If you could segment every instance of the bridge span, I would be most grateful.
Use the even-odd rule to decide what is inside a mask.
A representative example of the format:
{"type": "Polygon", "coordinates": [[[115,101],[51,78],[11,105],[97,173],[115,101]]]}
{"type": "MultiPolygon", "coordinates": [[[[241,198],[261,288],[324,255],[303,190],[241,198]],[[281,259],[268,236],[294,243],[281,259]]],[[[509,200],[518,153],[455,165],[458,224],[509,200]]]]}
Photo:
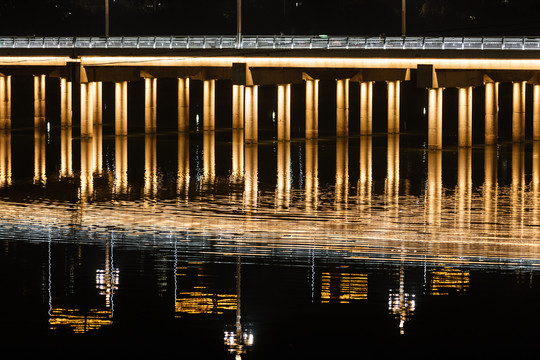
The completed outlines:
{"type": "Polygon", "coordinates": [[[485,144],[496,144],[498,137],[498,95],[499,83],[513,83],[512,138],[514,142],[525,142],[526,90],[533,89],[533,140],[540,140],[540,38],[532,37],[361,37],[329,36],[213,36],[163,36],[153,37],[0,37],[0,128],[10,128],[11,76],[34,76],[35,127],[44,126],[45,77],[58,78],[61,86],[62,126],[70,126],[75,118],[81,124],[81,137],[92,137],[93,123],[100,123],[102,82],[114,82],[116,91],[116,135],[127,135],[127,82],[145,80],[145,132],[156,132],[157,78],[178,78],[178,131],[189,131],[189,97],[190,81],[203,81],[203,130],[215,130],[215,81],[229,81],[233,89],[232,129],[244,129],[245,142],[258,142],[258,86],[275,86],[278,97],[277,122],[277,140],[284,141],[290,140],[290,122],[291,84],[305,84],[305,137],[310,140],[318,136],[319,80],[336,80],[336,136],[349,136],[349,84],[356,81],[360,87],[360,135],[371,135],[372,128],[373,82],[386,82],[388,89],[388,133],[400,133],[400,117],[401,82],[414,80],[418,87],[426,89],[429,98],[427,131],[429,148],[442,149],[442,118],[443,92],[445,88],[458,88],[458,142],[461,147],[472,147],[472,88],[483,87],[485,95],[485,144]]]}

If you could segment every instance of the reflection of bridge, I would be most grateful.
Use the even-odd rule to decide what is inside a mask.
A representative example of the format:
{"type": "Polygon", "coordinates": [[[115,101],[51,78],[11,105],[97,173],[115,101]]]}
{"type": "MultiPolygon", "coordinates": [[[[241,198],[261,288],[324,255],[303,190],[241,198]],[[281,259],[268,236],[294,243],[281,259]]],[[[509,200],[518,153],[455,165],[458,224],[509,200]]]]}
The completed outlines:
{"type": "Polygon", "coordinates": [[[460,38],[442,37],[428,38],[330,37],[244,36],[239,44],[235,36],[212,37],[208,36],[190,37],[169,37],[0,38],[0,105],[2,109],[0,127],[9,127],[9,112],[11,75],[35,75],[35,100],[36,126],[44,125],[43,104],[46,76],[60,78],[63,114],[62,125],[71,125],[71,112],[80,123],[82,137],[93,137],[92,124],[100,124],[102,82],[114,82],[116,90],[116,134],[125,136],[127,129],[127,82],[145,79],[145,128],[148,133],[156,132],[157,78],[178,78],[178,129],[183,132],[189,128],[189,98],[190,80],[203,81],[203,130],[215,130],[215,80],[230,81],[232,88],[232,128],[244,129],[246,142],[258,142],[258,87],[268,85],[277,86],[277,140],[288,140],[290,136],[291,110],[291,84],[305,84],[305,134],[308,139],[318,138],[319,80],[334,80],[336,97],[336,136],[347,136],[349,132],[349,88],[351,81],[360,85],[360,133],[365,136],[372,133],[373,82],[388,83],[388,133],[400,133],[400,83],[411,79],[411,72],[415,73],[418,87],[427,89],[429,101],[428,112],[428,142],[430,148],[442,148],[442,109],[444,88],[458,88],[458,144],[463,147],[472,146],[472,87],[484,87],[485,143],[494,145],[498,137],[499,84],[503,82],[513,83],[512,136],[514,142],[525,141],[526,87],[533,87],[533,140],[540,140],[540,38],[460,38]]]}

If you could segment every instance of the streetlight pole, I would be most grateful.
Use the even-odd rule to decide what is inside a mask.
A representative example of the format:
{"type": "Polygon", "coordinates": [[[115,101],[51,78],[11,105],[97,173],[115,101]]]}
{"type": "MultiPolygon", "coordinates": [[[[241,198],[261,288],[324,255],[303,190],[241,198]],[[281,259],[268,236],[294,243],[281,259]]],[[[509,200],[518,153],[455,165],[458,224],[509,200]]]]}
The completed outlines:
{"type": "Polygon", "coordinates": [[[105,36],[109,37],[109,0],[105,0],[105,36]]]}
{"type": "Polygon", "coordinates": [[[240,48],[241,42],[241,15],[242,17],[241,10],[241,0],[237,0],[237,48],[240,48]]]}
{"type": "Polygon", "coordinates": [[[406,0],[402,0],[402,10],[401,14],[402,14],[401,24],[401,28],[402,36],[405,37],[406,35],[406,0]]]}

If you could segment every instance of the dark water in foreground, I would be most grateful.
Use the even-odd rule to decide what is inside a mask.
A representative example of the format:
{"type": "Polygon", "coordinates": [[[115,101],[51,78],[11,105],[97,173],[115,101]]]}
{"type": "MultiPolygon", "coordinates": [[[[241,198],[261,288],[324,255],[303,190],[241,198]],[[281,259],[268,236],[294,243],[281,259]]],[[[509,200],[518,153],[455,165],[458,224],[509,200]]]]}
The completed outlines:
{"type": "Polygon", "coordinates": [[[293,140],[290,144],[265,141],[256,146],[245,145],[230,130],[182,137],[174,133],[154,136],[134,135],[124,139],[105,134],[98,142],[82,142],[57,129],[42,133],[23,129],[1,134],[2,149],[11,148],[11,161],[2,155],[0,196],[1,288],[2,347],[26,353],[72,357],[82,355],[169,355],[190,359],[267,359],[282,358],[465,357],[534,352],[540,317],[540,242],[540,147],[529,143],[522,145],[502,144],[497,147],[429,152],[422,148],[423,138],[412,135],[357,137],[341,140],[326,137],[318,141],[293,140]]]}

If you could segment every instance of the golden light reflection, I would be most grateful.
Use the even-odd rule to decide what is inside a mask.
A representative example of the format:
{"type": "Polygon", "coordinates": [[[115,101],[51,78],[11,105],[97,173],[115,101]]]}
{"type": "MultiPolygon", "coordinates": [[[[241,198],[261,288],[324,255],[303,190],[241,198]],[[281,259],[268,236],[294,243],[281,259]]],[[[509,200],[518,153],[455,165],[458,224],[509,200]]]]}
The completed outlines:
{"type": "Polygon", "coordinates": [[[110,310],[100,310],[94,309],[84,312],[77,309],[53,308],[50,312],[50,317],[49,322],[51,330],[58,330],[67,327],[77,334],[82,334],[90,331],[97,330],[104,326],[112,325],[113,322],[110,310]]]}
{"type": "Polygon", "coordinates": [[[308,139],[305,143],[305,208],[310,211],[318,209],[319,187],[318,162],[318,141],[315,139],[308,139]]]}
{"type": "Polygon", "coordinates": [[[372,198],[372,136],[361,136],[360,139],[359,173],[357,201],[359,209],[362,213],[366,213],[370,211],[372,198]]]}
{"type": "Polygon", "coordinates": [[[387,138],[387,174],[385,186],[386,200],[386,207],[394,212],[399,211],[398,206],[399,198],[400,176],[400,139],[398,134],[389,134],[387,138]]]}
{"type": "Polygon", "coordinates": [[[439,150],[430,150],[428,153],[428,180],[426,196],[426,202],[425,206],[428,224],[439,226],[441,221],[442,203],[443,196],[442,189],[442,152],[439,150]]]}
{"type": "Polygon", "coordinates": [[[177,194],[185,196],[186,200],[189,193],[190,175],[189,145],[189,134],[185,132],[178,132],[178,155],[177,190],[177,194]]]}
{"type": "Polygon", "coordinates": [[[416,304],[415,295],[405,292],[404,268],[401,264],[399,274],[399,287],[397,291],[390,291],[388,303],[389,312],[395,316],[395,318],[399,320],[399,328],[400,334],[405,334],[405,323],[410,320],[416,309],[416,304]]]}
{"type": "Polygon", "coordinates": [[[493,220],[497,219],[498,213],[497,207],[498,201],[498,189],[497,174],[498,170],[497,163],[498,159],[497,148],[495,145],[486,145],[484,149],[484,173],[483,196],[484,220],[484,227],[487,232],[495,232],[493,220]]]}
{"type": "Polygon", "coordinates": [[[90,201],[93,197],[94,187],[94,171],[95,165],[94,146],[92,138],[82,138],[80,148],[81,155],[80,164],[80,197],[82,202],[90,201]]]}
{"type": "Polygon", "coordinates": [[[203,135],[203,178],[202,182],[206,185],[210,185],[214,183],[216,174],[215,172],[216,168],[215,149],[215,131],[205,131],[203,135]]]}
{"type": "Polygon", "coordinates": [[[290,146],[290,142],[278,142],[277,147],[277,170],[276,193],[275,197],[276,201],[276,209],[287,208],[290,206],[291,196],[291,179],[290,146]]]}
{"type": "Polygon", "coordinates": [[[73,177],[73,160],[72,155],[73,157],[72,140],[72,127],[61,127],[61,162],[60,177],[73,177]]]}
{"type": "Polygon", "coordinates": [[[149,199],[153,198],[157,195],[158,187],[157,160],[157,142],[156,135],[151,133],[145,133],[145,153],[144,188],[144,194],[145,198],[149,199]]]}
{"type": "Polygon", "coordinates": [[[321,276],[321,303],[349,303],[356,300],[366,300],[368,297],[368,275],[364,274],[337,272],[324,272],[321,276]]]}
{"type": "Polygon", "coordinates": [[[115,170],[114,177],[113,190],[116,195],[126,194],[128,190],[128,140],[127,136],[117,135],[115,138],[115,170]]]}
{"type": "Polygon", "coordinates": [[[470,272],[451,268],[442,268],[431,272],[431,278],[430,285],[431,295],[440,295],[461,294],[465,292],[469,289],[470,279],[470,272]]]}
{"type": "Polygon", "coordinates": [[[102,125],[94,125],[93,136],[92,141],[93,139],[94,154],[95,158],[94,163],[94,172],[99,175],[101,175],[103,171],[103,129],[102,125]]]}
{"type": "Polygon", "coordinates": [[[11,130],[0,129],[0,187],[10,186],[12,182],[12,165],[11,142],[11,130]]]}
{"type": "Polygon", "coordinates": [[[46,170],[46,129],[37,127],[34,130],[34,176],[33,180],[34,184],[38,184],[45,185],[47,181],[46,170]]]}
{"type": "Polygon", "coordinates": [[[245,144],[245,164],[244,187],[244,198],[243,202],[244,206],[244,210],[248,212],[257,208],[258,204],[258,157],[258,144],[245,144]]]}
{"type": "Polygon", "coordinates": [[[236,182],[243,179],[244,173],[244,131],[241,129],[233,129],[232,134],[232,169],[231,173],[232,181],[236,182]]]}
{"type": "Polygon", "coordinates": [[[458,179],[456,193],[456,213],[458,217],[458,227],[467,227],[470,223],[472,196],[472,149],[468,148],[458,148],[458,179]]]}
{"type": "Polygon", "coordinates": [[[342,209],[343,207],[347,207],[349,191],[349,145],[348,138],[337,138],[336,143],[336,166],[335,189],[335,203],[336,209],[342,209]]]}

